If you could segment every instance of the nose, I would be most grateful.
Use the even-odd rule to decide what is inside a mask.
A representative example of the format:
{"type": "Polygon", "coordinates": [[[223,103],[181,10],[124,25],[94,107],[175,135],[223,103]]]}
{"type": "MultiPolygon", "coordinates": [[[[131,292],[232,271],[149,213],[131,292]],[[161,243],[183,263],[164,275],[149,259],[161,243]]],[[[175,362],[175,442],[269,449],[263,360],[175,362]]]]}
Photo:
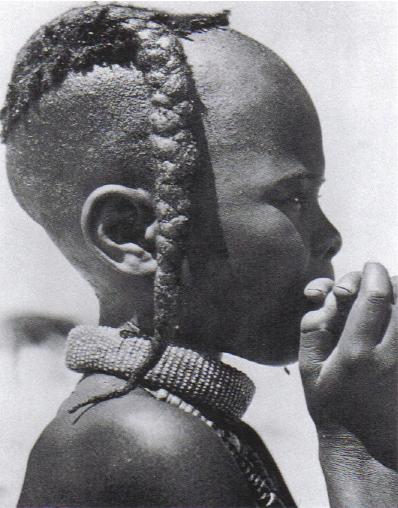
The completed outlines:
{"type": "Polygon", "coordinates": [[[339,251],[342,245],[342,239],[340,234],[337,229],[333,226],[321,211],[321,215],[318,227],[314,233],[313,240],[313,253],[315,257],[326,260],[332,259],[339,251]]]}

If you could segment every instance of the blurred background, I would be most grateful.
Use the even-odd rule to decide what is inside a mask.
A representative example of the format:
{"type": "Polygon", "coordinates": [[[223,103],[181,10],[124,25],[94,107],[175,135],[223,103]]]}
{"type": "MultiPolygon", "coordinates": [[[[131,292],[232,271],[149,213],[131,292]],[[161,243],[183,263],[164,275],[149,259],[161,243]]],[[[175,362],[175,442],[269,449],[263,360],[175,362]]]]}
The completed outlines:
{"type": "MultiPolygon", "coordinates": [[[[397,6],[391,2],[149,2],[134,3],[179,12],[231,10],[231,26],[272,48],[292,67],[307,88],[318,110],[323,130],[327,180],[322,192],[321,204],[329,218],[341,232],[344,242],[343,249],[335,259],[336,275],[360,268],[367,259],[379,260],[393,273],[398,273],[397,224],[398,220],[397,125],[397,6]]],[[[95,296],[87,285],[54,247],[43,231],[26,216],[13,199],[6,180],[4,149],[0,146],[0,379],[0,428],[3,444],[0,450],[0,506],[7,508],[15,505],[21,485],[30,448],[63,399],[72,389],[78,378],[63,366],[63,345],[66,334],[75,323],[96,323],[98,310],[95,296]]],[[[226,360],[246,371],[257,384],[257,394],[246,418],[260,433],[275,456],[300,507],[305,508],[320,508],[328,506],[326,492],[317,459],[317,447],[314,428],[306,412],[297,366],[289,367],[290,375],[280,368],[267,368],[230,357],[226,360]]],[[[0,2],[0,99],[2,103],[16,53],[33,31],[65,10],[84,2],[4,2],[0,2]]]]}

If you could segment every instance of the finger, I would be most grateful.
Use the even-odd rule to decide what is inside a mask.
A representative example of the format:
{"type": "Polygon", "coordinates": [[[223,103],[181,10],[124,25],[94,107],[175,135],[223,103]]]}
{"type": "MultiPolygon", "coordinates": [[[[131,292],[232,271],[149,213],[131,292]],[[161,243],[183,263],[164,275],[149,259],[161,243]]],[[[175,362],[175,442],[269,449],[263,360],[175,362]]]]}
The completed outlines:
{"type": "Polygon", "coordinates": [[[362,272],[358,271],[354,271],[348,273],[339,279],[335,284],[333,290],[334,293],[339,302],[343,302],[347,301],[352,302],[353,298],[355,298],[359,290],[361,280],[362,276],[362,272]]]}
{"type": "Polygon", "coordinates": [[[392,305],[390,319],[385,333],[381,343],[377,347],[383,361],[384,365],[397,366],[398,362],[398,305],[397,301],[398,291],[398,276],[393,276],[391,279],[394,297],[394,304],[392,305]]]}
{"type": "Polygon", "coordinates": [[[341,344],[350,348],[358,350],[362,349],[366,350],[375,346],[382,338],[390,311],[392,299],[392,288],[388,273],[385,267],[379,263],[366,263],[364,268],[358,296],[352,307],[347,320],[341,340],[341,344]]]}
{"type": "Polygon", "coordinates": [[[332,279],[326,278],[317,278],[308,283],[304,290],[304,294],[311,302],[322,304],[330,291],[332,290],[334,282],[332,279]]]}
{"type": "Polygon", "coordinates": [[[356,298],[358,293],[363,272],[355,271],[346,274],[337,281],[332,289],[337,301],[337,307],[339,315],[339,327],[335,329],[340,335],[343,330],[347,317],[356,298]]]}
{"type": "Polygon", "coordinates": [[[381,343],[376,346],[376,351],[380,360],[383,362],[384,367],[398,367],[398,308],[395,303],[392,309],[390,319],[385,333],[381,343]]]}
{"type": "Polygon", "coordinates": [[[322,307],[320,309],[306,313],[303,318],[301,324],[301,331],[306,333],[307,332],[317,331],[327,329],[333,332],[335,321],[338,317],[337,302],[334,295],[331,291],[327,296],[322,307]]]}
{"type": "Polygon", "coordinates": [[[398,300],[398,275],[394,275],[396,276],[391,277],[391,282],[393,290],[393,303],[396,304],[398,300]]]}
{"type": "Polygon", "coordinates": [[[299,367],[302,378],[305,379],[317,378],[321,370],[323,364],[329,357],[334,348],[336,340],[331,331],[324,329],[326,330],[309,331],[301,333],[299,354],[299,367]]]}
{"type": "Polygon", "coordinates": [[[336,300],[333,293],[329,293],[321,309],[307,313],[303,318],[301,324],[301,333],[300,352],[299,356],[301,363],[307,365],[311,363],[316,365],[321,363],[327,359],[335,347],[337,340],[336,336],[334,332],[335,321],[338,315],[336,300]]]}

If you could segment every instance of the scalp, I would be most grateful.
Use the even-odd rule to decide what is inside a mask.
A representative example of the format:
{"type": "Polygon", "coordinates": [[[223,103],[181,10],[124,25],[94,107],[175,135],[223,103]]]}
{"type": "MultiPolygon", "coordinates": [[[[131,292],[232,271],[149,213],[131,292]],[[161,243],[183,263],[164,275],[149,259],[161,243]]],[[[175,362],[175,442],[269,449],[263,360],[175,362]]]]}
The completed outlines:
{"type": "Polygon", "coordinates": [[[134,188],[152,189],[155,175],[150,171],[152,156],[148,139],[149,131],[147,89],[143,86],[141,73],[134,69],[115,65],[111,67],[96,67],[88,73],[70,73],[62,84],[44,94],[39,102],[35,103],[9,135],[7,142],[7,168],[10,185],[19,203],[32,218],[42,226],[67,258],[87,279],[96,284],[94,279],[96,260],[93,254],[87,250],[80,228],[80,216],[82,207],[89,194],[95,189],[103,185],[116,183],[134,188]]]}
{"type": "Polygon", "coordinates": [[[243,152],[256,150],[265,153],[276,152],[288,148],[295,154],[299,151],[299,146],[309,137],[313,139],[311,149],[316,150],[318,156],[321,135],[318,117],[310,97],[299,79],[284,61],[270,49],[242,34],[233,30],[217,30],[203,34],[192,34],[191,40],[184,41],[184,48],[192,68],[198,93],[205,107],[204,122],[213,162],[227,156],[231,150],[243,152]]]}
{"type": "MultiPolygon", "coordinates": [[[[71,72],[62,83],[43,95],[40,101],[33,104],[25,121],[21,121],[8,140],[7,161],[10,182],[19,202],[40,223],[39,213],[51,212],[53,203],[65,204],[67,193],[57,189],[57,183],[64,179],[66,186],[70,175],[71,186],[78,179],[85,195],[101,183],[101,176],[108,183],[131,183],[131,164],[139,179],[140,168],[150,156],[147,138],[150,131],[147,118],[149,113],[148,91],[141,72],[132,67],[112,66],[96,67],[90,72],[71,72]],[[28,206],[29,197],[23,192],[24,188],[34,190],[36,207],[28,206]],[[51,195],[39,176],[39,172],[54,182],[51,195]],[[30,167],[41,168],[33,172],[30,167]]],[[[280,57],[264,46],[234,30],[215,30],[191,34],[189,39],[182,39],[185,52],[194,77],[196,90],[204,107],[203,119],[207,141],[213,163],[231,154],[231,150],[243,152],[261,151],[272,153],[290,145],[292,151],[297,152],[300,144],[312,140],[312,146],[306,153],[315,153],[314,160],[318,159],[320,132],[319,121],[310,97],[297,77],[280,57]],[[316,135],[314,140],[314,123],[316,135]]]]}
{"type": "MultiPolygon", "coordinates": [[[[143,170],[151,156],[147,139],[150,129],[148,122],[149,107],[148,94],[141,72],[131,66],[110,65],[105,67],[94,67],[91,71],[71,72],[62,83],[44,94],[41,99],[32,105],[25,119],[21,120],[9,137],[7,149],[7,165],[11,186],[19,202],[32,217],[46,227],[42,216],[47,210],[51,220],[54,215],[54,206],[69,213],[72,197],[77,209],[81,205],[88,193],[99,185],[109,183],[132,184],[132,173],[136,176],[136,183],[148,184],[148,174],[143,170]],[[33,190],[36,200],[30,199],[33,190]]],[[[233,153],[259,151],[276,154],[283,148],[289,147],[292,152],[314,153],[313,160],[319,160],[320,133],[319,122],[311,100],[301,82],[285,63],[269,49],[236,31],[214,29],[206,32],[190,34],[189,39],[182,39],[185,53],[193,74],[196,89],[204,108],[202,117],[212,164],[233,157],[233,153]],[[312,146],[303,151],[299,147],[309,139],[312,146]]]]}
{"type": "MultiPolygon", "coordinates": [[[[153,147],[148,143],[150,135],[148,93],[141,72],[130,66],[109,65],[82,72],[71,72],[62,83],[44,94],[8,136],[7,164],[11,186],[19,202],[32,217],[44,227],[66,256],[90,281],[97,265],[93,255],[88,252],[80,231],[80,214],[83,203],[92,190],[104,184],[118,184],[152,190],[154,177],[147,168],[153,166],[153,147]]],[[[268,48],[235,31],[214,29],[201,33],[191,33],[189,39],[181,39],[194,80],[194,85],[203,106],[201,117],[191,126],[200,139],[199,148],[203,157],[199,164],[201,175],[195,179],[195,214],[199,216],[198,225],[208,213],[199,211],[204,207],[211,210],[212,217],[207,219],[220,234],[217,219],[218,176],[241,179],[257,154],[276,158],[282,152],[296,164],[297,159],[305,165],[316,166],[323,159],[319,122],[310,98],[299,80],[286,64],[268,48]]]]}
{"type": "Polygon", "coordinates": [[[32,106],[27,116],[10,135],[7,144],[7,165],[10,182],[17,199],[34,219],[43,224],[42,213],[54,213],[54,207],[68,212],[73,198],[77,208],[95,186],[116,181],[132,183],[133,175],[139,180],[140,168],[145,165],[148,151],[146,146],[149,127],[147,121],[149,107],[146,89],[143,85],[141,74],[133,68],[109,67],[96,67],[88,73],[71,73],[61,85],[43,95],[40,101],[32,106]],[[35,200],[32,207],[31,191],[35,192],[35,200]]]}

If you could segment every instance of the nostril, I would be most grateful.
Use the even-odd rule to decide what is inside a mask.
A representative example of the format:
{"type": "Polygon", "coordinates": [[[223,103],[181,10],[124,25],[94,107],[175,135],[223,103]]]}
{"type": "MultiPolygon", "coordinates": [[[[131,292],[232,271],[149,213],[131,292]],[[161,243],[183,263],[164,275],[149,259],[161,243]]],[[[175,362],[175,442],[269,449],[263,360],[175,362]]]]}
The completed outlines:
{"type": "Polygon", "coordinates": [[[333,239],[333,240],[331,244],[325,253],[325,258],[329,259],[333,257],[338,253],[342,246],[342,241],[341,237],[338,233],[333,239]]]}
{"type": "Polygon", "coordinates": [[[335,256],[337,253],[339,249],[333,246],[334,247],[330,247],[326,253],[326,255],[325,257],[329,259],[335,256]]]}

